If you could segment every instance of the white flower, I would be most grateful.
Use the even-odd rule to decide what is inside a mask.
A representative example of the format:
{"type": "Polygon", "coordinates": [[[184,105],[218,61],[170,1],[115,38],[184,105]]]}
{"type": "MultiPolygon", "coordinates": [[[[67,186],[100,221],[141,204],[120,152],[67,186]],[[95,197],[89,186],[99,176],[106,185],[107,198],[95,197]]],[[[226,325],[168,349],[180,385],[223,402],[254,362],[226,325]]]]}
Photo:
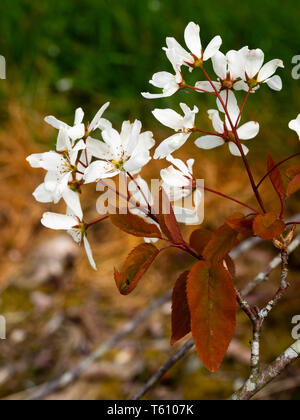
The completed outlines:
{"type": "MultiPolygon", "coordinates": [[[[145,212],[141,210],[141,207],[147,210],[148,208],[148,203],[152,207],[154,204],[154,200],[147,183],[144,179],[139,176],[134,181],[130,181],[128,185],[128,189],[136,203],[137,203],[137,207],[133,208],[130,207],[130,212],[135,215],[139,216],[143,218],[147,218],[147,222],[151,224],[155,224],[160,230],[159,224],[152,219],[148,217],[145,212]]],[[[148,243],[152,242],[153,243],[157,242],[160,239],[156,238],[144,238],[145,242],[148,243]]]]}
{"type": "Polygon", "coordinates": [[[176,201],[191,194],[193,190],[194,182],[193,171],[194,159],[189,159],[186,164],[179,159],[175,159],[170,155],[165,159],[173,164],[166,169],[162,169],[160,173],[163,183],[163,187],[169,197],[170,201],[176,201]]]}
{"type": "MultiPolygon", "coordinates": [[[[218,77],[218,81],[213,83],[218,91],[222,89],[234,89],[239,90],[244,87],[244,82],[240,80],[243,76],[245,72],[244,67],[245,58],[244,60],[245,53],[248,51],[248,47],[245,47],[238,51],[232,50],[225,55],[222,52],[218,51],[216,53],[212,58],[212,62],[214,71],[218,77]]],[[[195,84],[195,87],[209,92],[215,92],[210,82],[206,81],[200,81],[195,84]]]]}
{"type": "Polygon", "coordinates": [[[203,50],[201,41],[200,36],[200,26],[194,23],[195,22],[190,22],[187,26],[185,30],[184,36],[186,45],[190,52],[188,52],[177,42],[175,38],[172,37],[166,38],[167,48],[164,48],[167,54],[168,58],[170,57],[170,52],[173,51],[175,57],[175,61],[171,64],[176,64],[177,68],[183,65],[190,67],[191,72],[193,68],[202,66],[203,62],[208,60],[214,56],[219,49],[222,43],[222,40],[220,36],[214,37],[205,50],[203,50]]]}
{"type": "Polygon", "coordinates": [[[166,158],[172,165],[161,171],[161,177],[163,182],[162,186],[167,194],[171,202],[174,202],[173,208],[176,218],[179,223],[183,223],[187,225],[193,225],[201,223],[203,215],[199,215],[199,208],[201,204],[203,195],[201,191],[196,187],[193,172],[194,159],[188,160],[186,164],[182,161],[178,159],[174,159],[171,155],[166,158]]]}
{"type": "Polygon", "coordinates": [[[95,262],[93,258],[92,251],[88,240],[86,234],[86,228],[80,217],[77,217],[73,214],[69,214],[65,215],[48,212],[43,215],[41,222],[45,227],[56,230],[65,230],[71,235],[75,242],[80,244],[83,242],[89,261],[93,269],[97,270],[95,262]]]}
{"type": "Polygon", "coordinates": [[[278,75],[274,75],[278,67],[279,68],[284,68],[283,60],[278,59],[274,59],[264,65],[264,52],[260,49],[250,50],[247,48],[244,53],[244,72],[242,77],[246,85],[242,88],[247,91],[250,87],[254,91],[258,89],[261,84],[265,83],[272,89],[278,91],[282,90],[282,80],[278,75]]]}
{"type": "MultiPolygon", "coordinates": [[[[231,125],[227,117],[225,119],[225,124],[221,119],[218,110],[209,110],[208,113],[213,125],[214,129],[218,135],[208,135],[198,138],[195,142],[196,146],[202,149],[212,149],[220,146],[228,142],[230,152],[235,156],[241,156],[241,153],[234,141],[234,136],[231,125]]],[[[240,115],[240,111],[234,94],[232,91],[228,91],[228,100],[226,91],[221,92],[221,96],[224,102],[227,102],[227,106],[231,122],[235,125],[240,115]]],[[[240,140],[249,140],[255,138],[259,132],[259,123],[251,121],[238,128],[237,132],[240,140]]],[[[220,112],[225,112],[219,100],[217,102],[220,112]]],[[[241,145],[245,154],[248,154],[249,150],[245,145],[241,145]]]]}
{"type": "Polygon", "coordinates": [[[181,103],[180,106],[185,116],[182,116],[173,110],[171,109],[156,109],[152,112],[156,119],[166,126],[176,131],[178,133],[163,141],[158,147],[155,152],[154,159],[160,159],[164,158],[180,148],[189,138],[193,130],[195,122],[195,116],[199,111],[197,107],[192,110],[185,104],[181,103]]]}
{"type": "Polygon", "coordinates": [[[115,129],[108,129],[103,131],[102,136],[105,143],[100,142],[96,143],[90,140],[90,146],[88,145],[88,149],[92,145],[93,149],[92,154],[101,160],[93,161],[86,170],[84,176],[85,183],[97,182],[101,179],[113,177],[122,172],[129,172],[136,175],[151,159],[150,150],[155,144],[152,132],[147,132],[141,133],[142,125],[140,121],[136,121],[132,124],[124,121],[120,135],[115,129]]]}
{"type": "Polygon", "coordinates": [[[290,129],[295,131],[298,135],[300,140],[300,113],[297,118],[294,120],[293,120],[289,123],[289,127],[290,129]]]}
{"type": "Polygon", "coordinates": [[[38,187],[33,194],[37,201],[45,203],[53,202],[54,203],[58,203],[62,197],[68,206],[78,215],[81,216],[81,207],[78,193],[70,188],[70,182],[74,181],[73,176],[76,176],[76,181],[80,181],[82,179],[82,175],[77,172],[78,170],[76,163],[78,157],[78,153],[86,148],[85,144],[81,139],[73,148],[66,131],[67,130],[61,129],[58,137],[57,148],[60,153],[52,151],[41,154],[34,154],[28,157],[27,160],[33,168],[44,168],[47,172],[43,183],[38,187]]]}
{"type": "Polygon", "coordinates": [[[161,72],[155,73],[149,83],[158,88],[161,88],[163,91],[159,94],[154,94],[147,92],[142,92],[142,96],[148,99],[153,99],[160,98],[169,97],[176,93],[176,92],[182,88],[183,79],[180,70],[175,68],[175,74],[170,73],[165,71],[161,72]]]}
{"type": "MultiPolygon", "coordinates": [[[[48,124],[59,130],[65,130],[67,134],[73,142],[77,140],[82,139],[86,134],[86,129],[84,123],[83,125],[84,112],[82,108],[78,108],[75,112],[75,117],[74,124],[72,127],[52,116],[48,116],[44,119],[48,124]]],[[[102,118],[103,114],[110,104],[108,101],[107,103],[102,106],[92,121],[87,127],[87,132],[90,133],[94,131],[98,128],[102,130],[104,129],[111,128],[111,123],[107,120],[102,118]]]]}

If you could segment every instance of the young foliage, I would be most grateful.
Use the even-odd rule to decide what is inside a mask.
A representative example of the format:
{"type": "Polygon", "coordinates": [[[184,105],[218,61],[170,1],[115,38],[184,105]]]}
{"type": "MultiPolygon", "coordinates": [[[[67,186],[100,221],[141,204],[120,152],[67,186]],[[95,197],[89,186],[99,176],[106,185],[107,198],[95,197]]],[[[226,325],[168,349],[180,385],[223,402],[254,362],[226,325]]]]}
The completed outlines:
{"type": "Polygon", "coordinates": [[[155,259],[158,255],[160,251],[152,244],[141,244],[130,253],[122,267],[120,272],[115,269],[114,274],[116,284],[119,290],[122,295],[127,295],[133,291],[142,277],[149,268],[155,259]]]}
{"type": "Polygon", "coordinates": [[[216,232],[214,232],[211,239],[203,251],[203,256],[205,260],[212,262],[219,262],[223,261],[230,251],[236,246],[238,242],[237,237],[238,237],[238,233],[226,224],[222,225],[216,232]]]}
{"type": "Polygon", "coordinates": [[[173,290],[172,301],[172,334],[171,343],[172,345],[187,335],[191,331],[191,327],[190,312],[187,299],[187,294],[186,290],[189,271],[186,271],[180,275],[176,282],[173,290]]]}
{"type": "Polygon", "coordinates": [[[255,235],[265,240],[271,240],[280,236],[284,232],[286,227],[284,222],[277,218],[276,214],[272,213],[268,213],[264,215],[258,215],[255,219],[253,225],[253,230],[255,235]]]}
{"type": "Polygon", "coordinates": [[[199,357],[207,368],[212,372],[216,372],[220,366],[225,355],[234,333],[236,321],[236,295],[232,278],[229,273],[222,264],[216,262],[212,264],[202,261],[200,261],[193,266],[188,277],[187,286],[187,294],[191,317],[191,329],[199,357]]]}
{"type": "Polygon", "coordinates": [[[142,218],[136,215],[130,213],[125,214],[111,214],[110,219],[113,224],[121,230],[127,233],[137,237],[157,238],[161,238],[161,233],[156,225],[148,223],[142,218]]]}

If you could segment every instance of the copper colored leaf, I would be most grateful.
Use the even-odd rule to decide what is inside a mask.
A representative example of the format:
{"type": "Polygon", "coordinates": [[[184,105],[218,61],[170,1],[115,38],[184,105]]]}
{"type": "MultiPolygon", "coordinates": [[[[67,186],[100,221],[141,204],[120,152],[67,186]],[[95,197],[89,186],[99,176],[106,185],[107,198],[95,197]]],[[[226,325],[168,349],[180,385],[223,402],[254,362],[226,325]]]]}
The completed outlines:
{"type": "MultiPolygon", "coordinates": [[[[277,193],[281,198],[283,198],[285,193],[284,188],[283,180],[282,179],[281,174],[278,168],[275,168],[270,174],[269,176],[273,186],[277,193]]],[[[268,162],[268,171],[271,171],[276,165],[276,164],[270,154],[269,153],[268,162]]]]}
{"type": "Polygon", "coordinates": [[[222,264],[217,263],[212,265],[205,262],[199,261],[192,269],[188,277],[187,286],[187,294],[191,317],[191,329],[199,357],[207,368],[212,372],[216,372],[220,366],[225,355],[234,333],[236,322],[236,307],[237,309],[236,296],[233,281],[229,273],[222,264]]]}
{"type": "Polygon", "coordinates": [[[289,179],[293,179],[295,176],[300,174],[300,166],[293,166],[291,167],[286,170],[286,174],[289,179]]]}
{"type": "Polygon", "coordinates": [[[204,229],[198,229],[193,232],[192,233],[190,239],[190,246],[199,254],[197,255],[202,255],[204,249],[207,245],[211,239],[213,234],[211,231],[204,229]]]}
{"type": "Polygon", "coordinates": [[[263,239],[267,240],[271,240],[280,236],[285,230],[285,223],[277,218],[277,216],[273,213],[268,213],[264,215],[259,215],[255,218],[253,226],[253,230],[255,235],[263,239]]]}
{"type": "Polygon", "coordinates": [[[127,214],[111,214],[110,217],[111,222],[117,227],[123,231],[132,235],[139,237],[157,238],[161,238],[161,233],[156,225],[148,223],[142,218],[138,216],[129,213],[127,214]]]}
{"type": "Polygon", "coordinates": [[[152,264],[154,260],[160,252],[153,244],[141,244],[130,253],[125,262],[120,272],[115,269],[115,273],[114,273],[116,284],[121,294],[127,295],[133,291],[141,278],[152,264]]]}
{"type": "Polygon", "coordinates": [[[179,340],[186,336],[191,331],[190,320],[190,313],[187,298],[186,289],[187,279],[190,272],[186,271],[180,275],[180,276],[177,280],[173,290],[172,301],[172,334],[171,343],[172,345],[179,340]]]}
{"type": "Polygon", "coordinates": [[[222,261],[233,248],[237,245],[238,241],[237,239],[238,233],[229,226],[225,224],[218,229],[214,234],[213,232],[212,238],[205,248],[203,252],[203,256],[205,260],[214,262],[218,262],[222,261]]]}
{"type": "Polygon", "coordinates": [[[156,209],[156,215],[159,224],[162,231],[166,236],[169,239],[177,244],[180,244],[184,242],[182,236],[182,235],[171,204],[167,195],[162,188],[159,195],[159,202],[156,209]]]}
{"type": "Polygon", "coordinates": [[[229,255],[225,257],[225,262],[228,270],[230,274],[233,278],[236,276],[236,269],[235,264],[232,258],[229,255]]]}
{"type": "Polygon", "coordinates": [[[295,193],[300,190],[300,174],[298,174],[291,180],[287,188],[287,195],[289,196],[295,193]]]}
{"type": "Polygon", "coordinates": [[[232,229],[238,233],[242,234],[243,236],[250,237],[253,235],[252,229],[253,223],[253,219],[251,218],[246,218],[243,214],[239,213],[236,213],[226,220],[227,225],[229,225],[232,229]]]}

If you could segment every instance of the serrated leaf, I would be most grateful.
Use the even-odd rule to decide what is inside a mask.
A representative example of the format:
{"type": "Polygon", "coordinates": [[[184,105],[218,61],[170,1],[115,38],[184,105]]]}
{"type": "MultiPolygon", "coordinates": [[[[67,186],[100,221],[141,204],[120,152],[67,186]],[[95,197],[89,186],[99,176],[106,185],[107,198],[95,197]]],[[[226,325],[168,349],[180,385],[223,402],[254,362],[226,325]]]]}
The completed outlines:
{"type": "Polygon", "coordinates": [[[204,261],[200,261],[192,268],[188,277],[187,286],[187,293],[191,319],[191,329],[199,357],[207,368],[212,372],[216,372],[220,366],[225,355],[234,333],[236,322],[236,307],[237,309],[236,296],[233,281],[229,273],[222,264],[218,263],[211,265],[204,261]]]}
{"type": "Polygon", "coordinates": [[[120,229],[125,232],[138,237],[157,238],[161,238],[161,233],[156,225],[148,223],[142,218],[138,216],[137,216],[130,213],[126,214],[111,214],[110,219],[113,224],[120,229]]]}
{"type": "Polygon", "coordinates": [[[277,168],[273,169],[276,165],[276,164],[271,155],[269,153],[268,160],[268,171],[272,170],[272,171],[269,176],[270,179],[275,190],[280,197],[283,198],[285,194],[284,185],[281,175],[280,170],[277,168]]]}
{"type": "Polygon", "coordinates": [[[154,260],[160,252],[153,244],[141,244],[132,251],[127,258],[120,272],[115,269],[114,275],[117,287],[122,295],[127,295],[133,291],[136,287],[141,278],[152,264],[154,260]]]}
{"type": "Polygon", "coordinates": [[[159,224],[162,231],[166,236],[170,240],[177,244],[182,244],[184,241],[180,229],[179,225],[177,221],[171,204],[167,195],[162,188],[159,195],[159,203],[157,203],[155,208],[156,212],[156,216],[159,224]]]}
{"type": "Polygon", "coordinates": [[[252,226],[253,228],[253,218],[247,218],[241,213],[236,213],[226,220],[226,222],[232,229],[238,233],[242,234],[243,236],[250,237],[253,235],[252,226]]]}
{"type": "Polygon", "coordinates": [[[298,191],[300,190],[300,174],[298,174],[292,179],[288,185],[287,190],[287,195],[289,196],[294,194],[298,191]]]}
{"type": "Polygon", "coordinates": [[[172,345],[179,340],[186,336],[191,330],[190,313],[187,298],[186,290],[187,280],[189,274],[189,270],[180,275],[176,282],[173,290],[172,301],[172,334],[171,343],[172,345]]]}
{"type": "Polygon", "coordinates": [[[238,241],[237,239],[238,233],[226,224],[222,225],[216,232],[214,232],[211,239],[205,248],[203,252],[203,256],[205,260],[213,262],[219,262],[223,260],[233,248],[237,245],[238,241]]]}
{"type": "Polygon", "coordinates": [[[214,233],[206,229],[198,229],[193,232],[192,233],[190,239],[190,246],[197,252],[199,256],[202,255],[203,251],[211,239],[213,234],[214,233]]]}
{"type": "Polygon", "coordinates": [[[258,215],[255,219],[253,225],[253,231],[255,235],[262,238],[266,240],[270,240],[274,239],[278,237],[284,232],[286,227],[284,222],[277,218],[276,214],[272,213],[268,213],[264,215],[258,215]]]}

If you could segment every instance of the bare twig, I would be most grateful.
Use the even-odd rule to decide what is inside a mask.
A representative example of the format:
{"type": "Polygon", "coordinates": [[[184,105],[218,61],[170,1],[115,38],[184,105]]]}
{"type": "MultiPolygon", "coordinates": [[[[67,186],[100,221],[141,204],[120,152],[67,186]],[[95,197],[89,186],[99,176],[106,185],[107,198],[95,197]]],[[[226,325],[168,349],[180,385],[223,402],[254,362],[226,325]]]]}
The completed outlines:
{"type": "Polygon", "coordinates": [[[231,400],[249,400],[267,385],[274,379],[280,375],[287,367],[297,360],[300,356],[300,339],[291,346],[280,356],[271,364],[264,370],[260,373],[255,383],[251,383],[247,381],[243,388],[234,394],[231,398],[231,400]]]}
{"type": "Polygon", "coordinates": [[[44,398],[56,391],[64,388],[76,380],[91,364],[100,359],[110,350],[113,348],[129,334],[132,332],[151,315],[151,313],[169,301],[171,297],[171,290],[163,296],[156,300],[147,308],[136,316],[133,320],[126,324],[122,330],[102,345],[92,353],[77,366],[57,379],[47,383],[37,388],[26,400],[39,400],[44,398]]]}
{"type": "MultiPolygon", "coordinates": [[[[266,281],[268,281],[269,276],[273,270],[279,267],[281,263],[281,255],[279,254],[278,256],[274,258],[268,266],[261,272],[250,282],[248,283],[242,291],[242,295],[245,296],[249,295],[258,285],[266,281]]],[[[288,250],[288,256],[292,253],[299,247],[300,243],[300,235],[289,245],[288,250]]]]}
{"type": "Polygon", "coordinates": [[[131,399],[135,401],[141,399],[166,373],[168,371],[180,360],[185,356],[188,351],[194,346],[194,339],[189,339],[176,353],[172,355],[170,359],[162,366],[159,369],[148,381],[131,399]]]}

